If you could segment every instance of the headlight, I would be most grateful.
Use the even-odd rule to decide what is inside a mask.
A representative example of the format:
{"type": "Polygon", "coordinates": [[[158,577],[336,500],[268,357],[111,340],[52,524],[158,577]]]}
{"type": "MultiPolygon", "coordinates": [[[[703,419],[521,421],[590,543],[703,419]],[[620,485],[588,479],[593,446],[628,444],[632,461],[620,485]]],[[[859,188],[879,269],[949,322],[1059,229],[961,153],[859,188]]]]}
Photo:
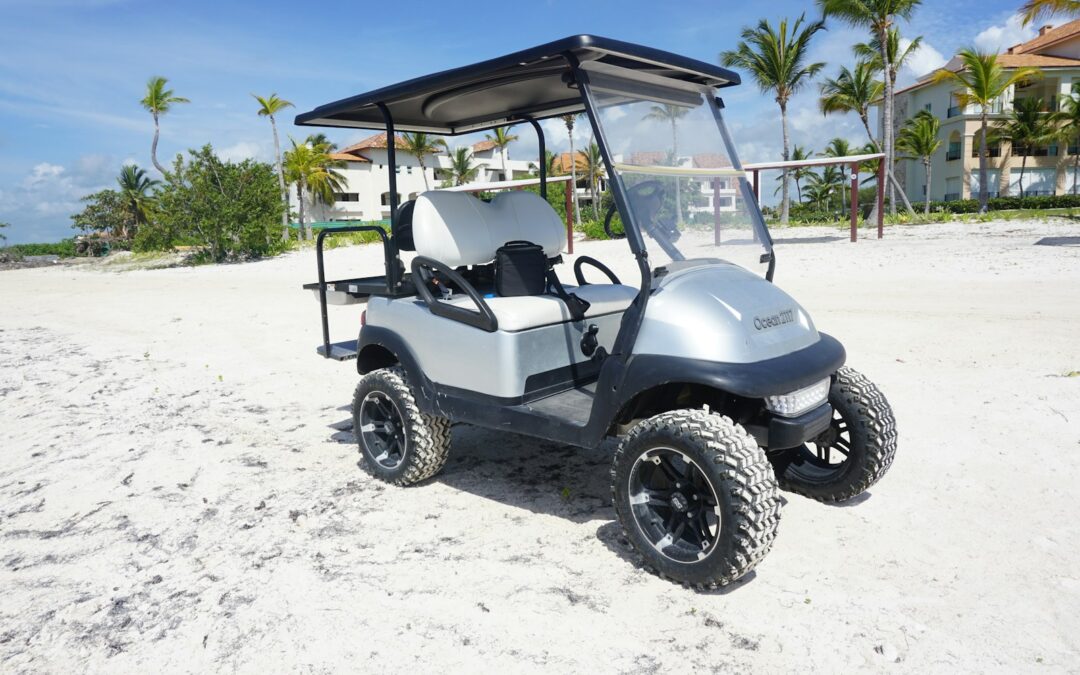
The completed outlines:
{"type": "Polygon", "coordinates": [[[818,406],[827,400],[831,381],[829,377],[809,386],[786,394],[765,397],[765,402],[767,409],[779,415],[790,417],[795,417],[818,406]]]}

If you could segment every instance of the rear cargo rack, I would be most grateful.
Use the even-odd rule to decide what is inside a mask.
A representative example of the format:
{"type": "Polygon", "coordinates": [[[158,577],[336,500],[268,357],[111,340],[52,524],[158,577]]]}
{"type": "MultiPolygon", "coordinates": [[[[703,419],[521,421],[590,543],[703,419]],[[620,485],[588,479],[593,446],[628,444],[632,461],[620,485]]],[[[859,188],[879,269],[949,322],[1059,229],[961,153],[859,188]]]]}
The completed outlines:
{"type": "Polygon", "coordinates": [[[323,342],[316,350],[323,357],[343,361],[357,358],[357,340],[330,343],[330,337],[327,306],[331,300],[334,304],[352,304],[364,301],[372,295],[402,297],[415,294],[411,282],[397,278],[400,273],[392,245],[385,229],[381,227],[368,225],[325,229],[319,232],[316,241],[318,282],[303,285],[303,289],[315,291],[319,299],[323,342]],[[327,282],[325,276],[323,243],[327,236],[355,232],[374,232],[380,237],[384,251],[386,276],[349,279],[327,282]]]}

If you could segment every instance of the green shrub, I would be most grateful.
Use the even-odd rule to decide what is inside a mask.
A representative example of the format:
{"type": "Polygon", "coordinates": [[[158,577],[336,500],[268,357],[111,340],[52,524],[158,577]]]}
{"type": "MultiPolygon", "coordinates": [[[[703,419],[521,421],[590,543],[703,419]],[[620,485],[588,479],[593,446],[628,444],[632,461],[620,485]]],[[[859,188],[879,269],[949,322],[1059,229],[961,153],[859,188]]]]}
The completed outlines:
{"type": "Polygon", "coordinates": [[[3,252],[23,257],[28,256],[55,255],[62,257],[76,257],[76,252],[74,239],[65,239],[61,241],[53,243],[36,243],[16,244],[5,248],[3,252]]]}
{"type": "MultiPolygon", "coordinates": [[[[585,235],[587,239],[600,240],[605,240],[610,239],[605,231],[602,220],[587,220],[582,222],[580,229],[585,235]]],[[[623,233],[622,224],[613,218],[612,228],[615,233],[623,233]]]]}

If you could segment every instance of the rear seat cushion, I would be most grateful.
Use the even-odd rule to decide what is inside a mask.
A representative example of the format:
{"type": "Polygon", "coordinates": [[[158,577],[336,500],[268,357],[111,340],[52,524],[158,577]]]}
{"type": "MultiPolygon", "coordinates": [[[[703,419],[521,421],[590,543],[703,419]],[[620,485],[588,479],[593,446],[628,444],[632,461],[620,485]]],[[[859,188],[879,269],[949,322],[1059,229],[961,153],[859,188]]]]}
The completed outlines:
{"type": "Polygon", "coordinates": [[[464,192],[428,191],[417,197],[412,217],[412,235],[416,252],[452,267],[487,263],[494,259],[496,250],[509,241],[522,240],[533,242],[543,247],[548,258],[560,254],[565,237],[565,226],[550,205],[537,194],[521,191],[502,192],[488,204],[464,192]]]}
{"type": "MultiPolygon", "coordinates": [[[[570,321],[572,317],[565,303],[554,295],[536,296],[500,297],[484,299],[497,317],[499,330],[513,332],[570,321]]],[[[637,295],[638,289],[624,285],[602,284],[592,284],[578,287],[567,285],[565,289],[590,303],[586,318],[625,311],[637,295]]],[[[473,302],[463,295],[457,293],[450,302],[470,309],[474,308],[473,302]]]]}

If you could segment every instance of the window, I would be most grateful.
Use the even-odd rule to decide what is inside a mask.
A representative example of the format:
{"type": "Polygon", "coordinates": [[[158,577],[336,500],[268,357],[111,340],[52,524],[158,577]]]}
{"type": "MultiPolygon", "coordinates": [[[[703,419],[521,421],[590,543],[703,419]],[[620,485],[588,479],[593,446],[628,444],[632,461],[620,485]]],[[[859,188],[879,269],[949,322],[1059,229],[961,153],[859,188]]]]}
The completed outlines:
{"type": "Polygon", "coordinates": [[[411,166],[407,166],[406,169],[406,173],[410,175],[411,175],[413,171],[413,167],[411,166]]]}
{"type": "Polygon", "coordinates": [[[928,111],[926,112],[931,112],[932,108],[932,104],[931,103],[927,103],[923,106],[923,110],[928,111]]]}
{"type": "Polygon", "coordinates": [[[339,202],[359,202],[359,193],[334,193],[334,201],[339,202]]]}
{"type": "Polygon", "coordinates": [[[717,199],[717,208],[731,208],[733,205],[733,201],[732,197],[723,196],[717,199]]]}
{"type": "MultiPolygon", "coordinates": [[[[381,196],[381,204],[384,206],[389,206],[390,202],[390,198],[391,192],[384,192],[381,196]]],[[[398,203],[401,203],[401,196],[398,192],[397,197],[398,203]]]]}

